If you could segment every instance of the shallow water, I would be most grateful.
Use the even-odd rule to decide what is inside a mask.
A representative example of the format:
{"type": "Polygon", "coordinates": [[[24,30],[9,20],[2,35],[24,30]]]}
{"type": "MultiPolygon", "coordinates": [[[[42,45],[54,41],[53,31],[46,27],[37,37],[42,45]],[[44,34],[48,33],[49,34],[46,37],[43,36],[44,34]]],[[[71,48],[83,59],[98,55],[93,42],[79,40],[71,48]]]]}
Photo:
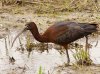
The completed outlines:
{"type": "MultiPolygon", "coordinates": [[[[49,53],[46,52],[48,51],[46,51],[42,53],[40,53],[36,51],[32,51],[32,52],[29,58],[28,59],[28,54],[25,50],[24,53],[22,53],[19,51],[17,51],[17,48],[20,47],[19,39],[16,40],[14,44],[13,48],[10,48],[12,40],[13,40],[17,33],[18,32],[12,32],[8,35],[10,36],[6,36],[6,43],[8,44],[5,44],[5,38],[0,39],[0,74],[3,74],[1,73],[5,74],[9,73],[10,74],[24,74],[22,73],[27,74],[37,74],[40,67],[40,66],[42,67],[42,71],[47,74],[47,73],[54,74],[53,72],[55,68],[59,66],[60,65],[62,65],[67,62],[66,56],[65,54],[61,55],[57,50],[53,48],[49,49],[49,53]],[[9,60],[9,56],[13,56],[15,60],[14,64],[10,63],[9,60]],[[5,51],[8,49],[8,52],[5,51]]],[[[91,44],[93,45],[91,49],[90,50],[90,54],[91,58],[95,64],[100,64],[100,41],[99,41],[97,46],[95,48],[96,40],[95,38],[92,39],[90,39],[91,44]]],[[[72,51],[74,52],[74,50],[69,50],[70,58],[71,59],[71,63],[74,63],[75,61],[73,57],[73,53],[71,52],[72,51]]],[[[22,44],[24,44],[25,46],[26,37],[23,35],[20,36],[22,44]]],[[[81,39],[78,41],[79,43],[84,45],[84,39],[81,39]]]]}

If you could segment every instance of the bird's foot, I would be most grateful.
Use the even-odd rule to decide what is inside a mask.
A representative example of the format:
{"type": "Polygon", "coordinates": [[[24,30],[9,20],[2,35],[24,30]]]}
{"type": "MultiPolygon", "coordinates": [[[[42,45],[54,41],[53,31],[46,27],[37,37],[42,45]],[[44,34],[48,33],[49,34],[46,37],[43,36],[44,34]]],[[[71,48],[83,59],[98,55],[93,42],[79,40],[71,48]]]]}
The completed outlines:
{"type": "Polygon", "coordinates": [[[72,66],[68,63],[65,63],[65,67],[70,66],[72,66]]]}

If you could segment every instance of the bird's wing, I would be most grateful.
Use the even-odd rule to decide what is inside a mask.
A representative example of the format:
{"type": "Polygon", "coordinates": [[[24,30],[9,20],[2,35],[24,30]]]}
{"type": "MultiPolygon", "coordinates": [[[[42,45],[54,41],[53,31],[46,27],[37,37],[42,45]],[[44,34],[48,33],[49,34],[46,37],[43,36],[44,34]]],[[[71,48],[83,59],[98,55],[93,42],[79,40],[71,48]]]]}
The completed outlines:
{"type": "Polygon", "coordinates": [[[79,23],[81,28],[85,30],[84,31],[89,33],[89,32],[93,33],[91,32],[96,32],[97,30],[98,24],[94,24],[86,23],[79,23]]]}
{"type": "Polygon", "coordinates": [[[67,44],[72,42],[76,40],[85,36],[89,34],[89,33],[84,30],[84,28],[82,28],[79,26],[72,26],[70,27],[61,34],[58,34],[57,39],[56,37],[56,42],[59,44],[67,44]]]}

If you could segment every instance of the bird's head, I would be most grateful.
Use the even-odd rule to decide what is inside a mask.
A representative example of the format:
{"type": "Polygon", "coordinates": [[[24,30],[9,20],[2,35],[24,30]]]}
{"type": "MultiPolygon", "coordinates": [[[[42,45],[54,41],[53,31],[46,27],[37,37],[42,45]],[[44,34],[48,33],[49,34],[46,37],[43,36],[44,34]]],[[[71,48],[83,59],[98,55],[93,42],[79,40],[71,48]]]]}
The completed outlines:
{"type": "Polygon", "coordinates": [[[25,25],[25,29],[27,30],[31,30],[35,28],[36,24],[34,22],[30,22],[26,24],[25,25]]]}
{"type": "Polygon", "coordinates": [[[33,22],[28,22],[30,23],[25,24],[25,26],[23,30],[19,33],[18,34],[13,41],[11,47],[13,47],[13,45],[16,39],[24,32],[28,30],[34,30],[36,26],[37,25],[33,22]]]}

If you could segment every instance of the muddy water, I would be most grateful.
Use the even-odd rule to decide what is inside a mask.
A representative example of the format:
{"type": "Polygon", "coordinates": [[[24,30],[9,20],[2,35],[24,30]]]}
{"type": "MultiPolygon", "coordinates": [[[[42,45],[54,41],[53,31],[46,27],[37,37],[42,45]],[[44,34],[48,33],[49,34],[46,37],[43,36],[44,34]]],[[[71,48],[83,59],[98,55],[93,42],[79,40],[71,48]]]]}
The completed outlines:
{"type": "MultiPolygon", "coordinates": [[[[17,50],[17,48],[20,48],[20,43],[18,38],[14,44],[13,48],[10,48],[11,44],[12,41],[18,32],[16,31],[12,31],[6,36],[6,40],[5,42],[5,38],[1,38],[0,41],[0,74],[37,74],[40,66],[42,67],[42,71],[46,74],[59,74],[54,72],[55,68],[59,66],[60,65],[62,65],[67,62],[66,56],[65,54],[61,55],[60,54],[52,45],[52,48],[49,48],[49,53],[46,52],[48,51],[46,51],[42,53],[40,53],[36,51],[32,51],[32,52],[29,58],[28,57],[28,52],[26,51],[25,50],[23,54],[22,52],[17,50]],[[9,57],[13,56],[15,60],[14,64],[9,61],[9,57]],[[8,53],[7,51],[8,49],[8,53]]],[[[5,27],[8,23],[10,24],[15,25],[17,24],[18,26],[21,22],[21,24],[31,21],[40,22],[42,22],[40,23],[44,25],[38,26],[44,28],[45,30],[47,26],[44,24],[47,24],[46,20],[47,21],[51,24],[53,22],[66,19],[72,20],[79,19],[76,21],[80,21],[80,16],[82,16],[85,14],[79,13],[82,14],[83,15],[78,16],[78,17],[76,16],[74,15],[78,15],[80,14],[78,13],[72,14],[66,17],[64,14],[64,16],[60,16],[56,18],[48,18],[44,16],[45,17],[37,16],[36,16],[32,14],[28,15],[30,16],[26,15],[15,15],[9,14],[5,13],[7,14],[2,14],[0,15],[1,19],[0,17],[1,22],[5,24],[5,27]]],[[[100,51],[99,53],[100,49],[100,42],[99,40],[98,44],[96,48],[95,45],[97,40],[95,38],[91,38],[89,44],[90,42],[93,46],[90,50],[90,54],[91,58],[95,64],[100,64],[100,51]]],[[[24,46],[26,42],[26,37],[24,34],[20,36],[20,37],[21,42],[24,46]]],[[[89,16],[89,19],[90,20],[86,20],[87,16],[88,18],[88,15],[83,17],[85,18],[82,21],[81,19],[82,23],[85,19],[87,23],[89,21],[91,21],[93,22],[94,20],[95,22],[99,21],[99,19],[93,20],[96,18],[91,18],[91,20],[89,16]]],[[[70,57],[71,61],[71,64],[75,62],[75,60],[74,60],[72,51],[75,52],[74,50],[69,50],[70,57]]],[[[82,39],[77,42],[84,45],[85,41],[85,39],[82,39]]],[[[34,41],[36,44],[37,42],[33,40],[35,39],[31,40],[34,41]]],[[[63,73],[61,74],[65,74],[67,73],[63,73]]],[[[66,74],[70,74],[72,73],[68,73],[66,74]]],[[[71,74],[76,74],[74,73],[73,73],[71,74]]],[[[97,14],[96,17],[98,16],[97,14]]],[[[42,31],[41,28],[40,30],[42,31]]]]}
{"type": "MultiPolygon", "coordinates": [[[[55,74],[54,72],[55,68],[59,66],[60,65],[62,65],[67,62],[66,56],[65,54],[61,55],[60,54],[57,50],[52,47],[53,48],[49,48],[49,53],[46,52],[48,51],[46,51],[42,53],[40,53],[36,51],[32,51],[32,54],[31,52],[29,59],[28,56],[28,52],[24,51],[24,53],[19,52],[21,51],[16,51],[18,50],[16,49],[20,47],[20,43],[18,38],[14,44],[13,48],[9,47],[11,46],[12,39],[13,40],[17,33],[18,32],[10,32],[10,34],[5,37],[7,38],[4,38],[0,39],[0,74],[8,74],[6,73],[13,74],[37,74],[41,65],[42,69],[42,71],[46,74],[55,74]],[[15,60],[15,62],[11,63],[9,60],[9,56],[11,57],[13,56],[15,60]]],[[[92,48],[90,50],[90,54],[91,58],[95,64],[100,64],[100,41],[99,41],[97,46],[95,48],[96,40],[98,39],[92,38],[88,41],[92,44],[92,48]]],[[[26,37],[24,34],[20,36],[20,39],[23,45],[25,45],[26,41],[26,37]]],[[[70,57],[71,59],[71,64],[75,62],[75,60],[74,60],[72,51],[75,52],[73,51],[75,50],[71,50],[71,51],[69,50],[70,57]]],[[[83,39],[81,39],[77,42],[84,45],[84,37],[83,39]]]]}
{"type": "MultiPolygon", "coordinates": [[[[45,52],[43,53],[39,53],[35,51],[34,50],[28,59],[28,53],[26,52],[25,51],[23,55],[20,51],[17,51],[17,47],[20,47],[19,40],[18,38],[14,44],[13,48],[10,48],[12,39],[16,36],[14,35],[18,33],[11,33],[11,35],[6,37],[6,43],[5,45],[5,41],[4,37],[3,39],[0,39],[0,46],[1,44],[0,49],[1,50],[0,53],[1,53],[0,60],[0,72],[5,74],[9,73],[11,74],[13,72],[18,74],[22,74],[24,68],[25,66],[25,74],[37,74],[38,71],[40,66],[41,66],[43,71],[47,73],[48,71],[52,72],[54,67],[60,64],[63,64],[61,56],[55,49],[50,50],[50,53],[45,52]],[[9,58],[8,55],[11,56],[13,56],[14,57],[16,61],[15,60],[15,64],[11,65],[13,64],[9,62],[9,58]],[[9,50],[8,51],[8,52],[5,51],[9,50]],[[12,35],[14,36],[11,36],[12,35]]],[[[25,44],[26,43],[25,40],[26,42],[25,38],[27,37],[22,36],[21,38],[22,44],[25,44]]]]}

